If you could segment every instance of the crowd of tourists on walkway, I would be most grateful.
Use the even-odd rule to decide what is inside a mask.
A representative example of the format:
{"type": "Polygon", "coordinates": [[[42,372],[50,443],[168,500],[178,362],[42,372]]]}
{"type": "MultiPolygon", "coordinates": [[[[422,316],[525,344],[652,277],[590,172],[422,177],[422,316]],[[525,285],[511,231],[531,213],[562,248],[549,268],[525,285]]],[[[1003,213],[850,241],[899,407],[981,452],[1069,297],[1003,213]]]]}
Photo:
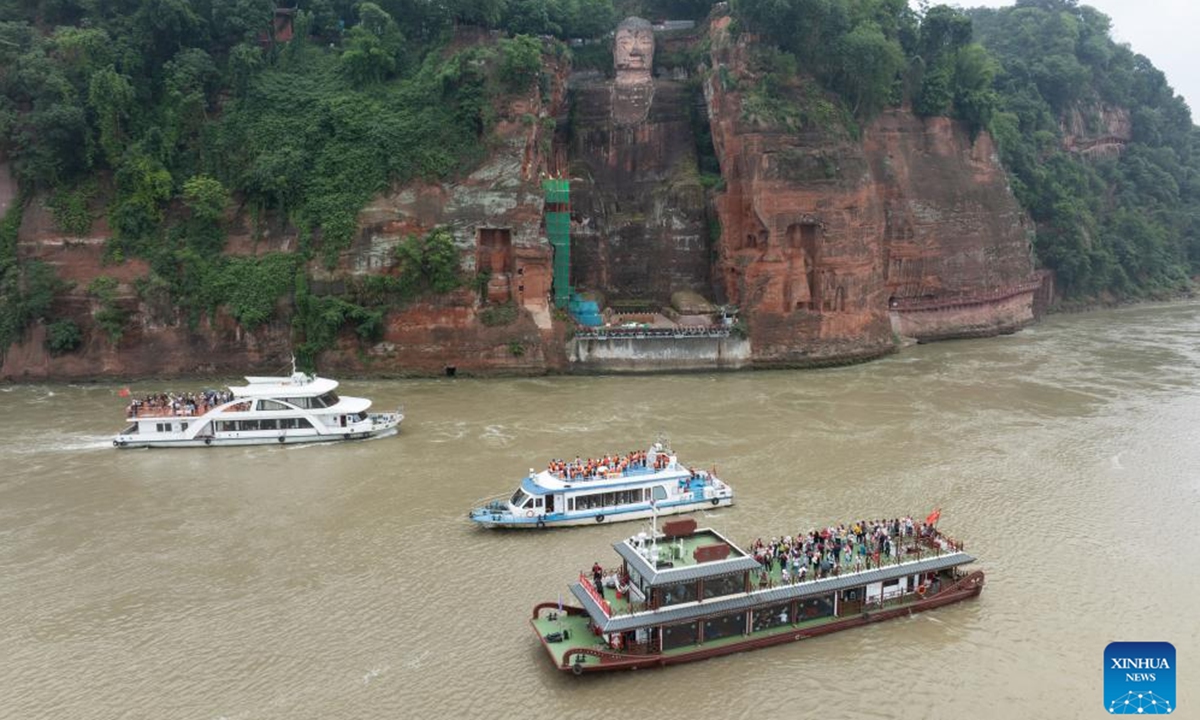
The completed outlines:
{"type": "Polygon", "coordinates": [[[824,528],[793,536],[772,537],[768,542],[758,538],[751,546],[751,553],[764,569],[759,581],[767,585],[777,570],[781,584],[786,584],[879,567],[900,561],[902,555],[918,546],[948,549],[954,544],[939,534],[935,524],[914,521],[911,516],[901,518],[864,520],[824,528]]]}
{"type": "Polygon", "coordinates": [[[597,458],[582,458],[578,456],[572,461],[566,461],[559,459],[552,460],[548,465],[549,472],[560,479],[572,481],[597,479],[613,475],[621,475],[630,470],[644,469],[652,464],[655,471],[665,468],[669,461],[669,453],[662,451],[656,452],[651,462],[648,451],[632,451],[623,455],[610,454],[597,458]]]}
{"type": "Polygon", "coordinates": [[[130,418],[144,417],[201,416],[213,408],[234,399],[231,390],[220,390],[206,389],[195,393],[190,392],[178,394],[171,392],[147,395],[143,398],[135,398],[129,403],[128,414],[130,418]]]}

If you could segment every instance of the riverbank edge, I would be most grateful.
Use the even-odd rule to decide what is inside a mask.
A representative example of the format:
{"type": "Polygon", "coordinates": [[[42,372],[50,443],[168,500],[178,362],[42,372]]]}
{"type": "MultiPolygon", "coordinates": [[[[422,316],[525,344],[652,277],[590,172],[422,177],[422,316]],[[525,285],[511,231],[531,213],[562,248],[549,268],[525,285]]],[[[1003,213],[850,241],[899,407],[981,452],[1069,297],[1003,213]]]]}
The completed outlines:
{"type": "MultiPolygon", "coordinates": [[[[350,381],[435,379],[504,379],[550,377],[610,377],[715,374],[788,370],[816,370],[851,366],[875,361],[898,353],[914,345],[948,342],[956,340],[989,338],[1010,335],[1039,322],[1042,318],[1057,315],[1071,315],[1105,310],[1182,301],[1200,298],[1197,285],[1176,292],[1163,293],[1147,298],[1123,298],[1108,296],[1061,300],[1048,307],[1043,315],[1032,322],[1017,327],[1003,326],[984,331],[917,342],[908,338],[896,337],[893,344],[865,352],[800,360],[760,361],[741,367],[721,367],[682,369],[607,370],[588,368],[497,368],[493,370],[481,371],[457,367],[453,373],[420,371],[394,370],[375,372],[336,372],[338,379],[350,381]]],[[[0,386],[52,384],[76,384],[91,385],[150,382],[167,382],[186,379],[232,377],[222,373],[192,373],[188,374],[155,374],[132,376],[110,375],[77,376],[13,377],[0,378],[0,386]]]]}

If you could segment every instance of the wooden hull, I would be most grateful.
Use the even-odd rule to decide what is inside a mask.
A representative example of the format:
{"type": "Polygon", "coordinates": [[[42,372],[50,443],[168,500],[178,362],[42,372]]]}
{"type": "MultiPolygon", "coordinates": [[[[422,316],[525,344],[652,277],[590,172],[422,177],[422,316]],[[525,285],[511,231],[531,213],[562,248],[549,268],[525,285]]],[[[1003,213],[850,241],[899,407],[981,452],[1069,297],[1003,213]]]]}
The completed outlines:
{"type": "MultiPolygon", "coordinates": [[[[679,664],[793,642],[925,611],[978,596],[984,586],[984,572],[975,571],[935,595],[892,608],[863,612],[816,626],[795,625],[792,632],[779,632],[758,637],[748,636],[742,641],[705,648],[702,644],[687,652],[673,652],[669,654],[635,655],[584,648],[568,652],[563,663],[556,664],[559,670],[577,675],[618,670],[629,670],[679,664]],[[573,653],[598,657],[600,662],[572,663],[571,659],[573,653]]],[[[546,650],[554,657],[554,653],[539,632],[539,638],[546,650]]],[[[577,608],[564,608],[564,612],[572,613],[577,608]]]]}

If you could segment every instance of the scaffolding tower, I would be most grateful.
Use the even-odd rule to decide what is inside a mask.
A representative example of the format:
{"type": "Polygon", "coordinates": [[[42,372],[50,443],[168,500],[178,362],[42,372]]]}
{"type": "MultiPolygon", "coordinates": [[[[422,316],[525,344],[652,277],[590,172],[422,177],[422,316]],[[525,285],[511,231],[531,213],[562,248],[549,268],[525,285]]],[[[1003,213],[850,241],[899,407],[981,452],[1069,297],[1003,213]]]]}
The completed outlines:
{"type": "Polygon", "coordinates": [[[570,220],[569,179],[547,179],[542,182],[544,193],[546,234],[553,248],[553,285],[554,303],[557,308],[563,309],[567,308],[572,295],[569,279],[570,257],[570,220]]]}

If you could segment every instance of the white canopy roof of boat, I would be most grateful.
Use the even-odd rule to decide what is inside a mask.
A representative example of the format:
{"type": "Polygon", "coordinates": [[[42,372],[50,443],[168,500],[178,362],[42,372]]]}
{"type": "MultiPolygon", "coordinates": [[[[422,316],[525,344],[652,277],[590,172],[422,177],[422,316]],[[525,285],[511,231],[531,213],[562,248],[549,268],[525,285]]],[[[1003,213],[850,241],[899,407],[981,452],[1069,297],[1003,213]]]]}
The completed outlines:
{"type": "Polygon", "coordinates": [[[302,373],[297,373],[289,377],[246,376],[247,386],[231,386],[230,390],[236,397],[275,397],[298,396],[318,396],[333,390],[338,386],[338,382],[330,379],[306,375],[302,373]]]}

